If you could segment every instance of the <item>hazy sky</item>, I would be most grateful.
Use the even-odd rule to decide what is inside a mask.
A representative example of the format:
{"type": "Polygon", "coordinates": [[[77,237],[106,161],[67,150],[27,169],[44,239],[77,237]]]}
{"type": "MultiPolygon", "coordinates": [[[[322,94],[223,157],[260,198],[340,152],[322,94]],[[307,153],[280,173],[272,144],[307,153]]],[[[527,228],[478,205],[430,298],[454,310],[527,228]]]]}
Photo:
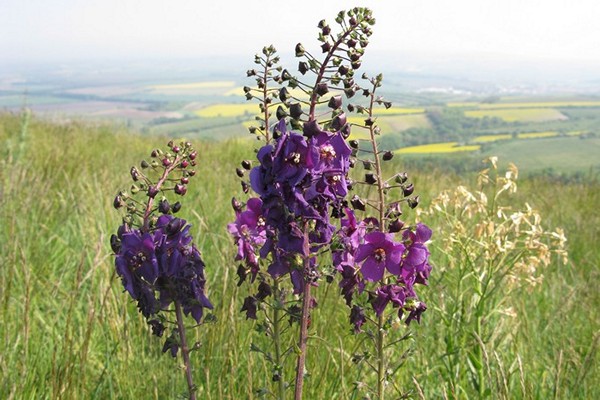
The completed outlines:
{"type": "Polygon", "coordinates": [[[322,17],[332,22],[339,9],[362,5],[371,7],[377,20],[370,51],[402,53],[418,51],[429,56],[481,52],[549,59],[557,59],[600,63],[600,2],[596,0],[418,0],[342,1],[312,0],[297,1],[275,0],[262,1],[202,0],[0,0],[0,61],[20,61],[103,58],[118,59],[155,57],[160,58],[198,58],[211,55],[254,55],[263,45],[272,43],[280,50],[291,51],[297,41],[316,46],[316,24],[322,17]]]}

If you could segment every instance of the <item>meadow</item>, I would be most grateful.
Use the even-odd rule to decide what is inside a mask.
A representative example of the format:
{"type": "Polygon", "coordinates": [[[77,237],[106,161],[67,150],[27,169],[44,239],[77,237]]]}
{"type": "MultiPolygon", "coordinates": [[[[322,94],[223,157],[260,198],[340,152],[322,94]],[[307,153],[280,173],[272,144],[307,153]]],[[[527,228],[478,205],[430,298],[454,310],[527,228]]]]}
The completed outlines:
{"type": "MultiPolygon", "coordinates": [[[[118,127],[77,122],[55,124],[23,114],[0,114],[0,338],[4,345],[0,357],[0,399],[153,399],[176,398],[186,391],[180,363],[161,352],[162,342],[153,335],[116,278],[109,238],[121,221],[111,204],[117,191],[129,183],[129,168],[169,139],[163,135],[144,136],[118,127]]],[[[600,369],[597,362],[600,337],[600,294],[595,283],[600,279],[598,240],[600,185],[597,174],[589,173],[584,181],[557,181],[543,176],[519,180],[519,189],[505,204],[520,210],[527,204],[539,211],[544,227],[564,229],[569,256],[566,266],[554,258],[541,272],[543,281],[509,290],[498,275],[496,297],[502,300],[502,312],[495,312],[480,323],[487,336],[474,335],[469,326],[454,323],[468,320],[472,304],[459,302],[475,297],[468,265],[456,267],[443,245],[453,233],[442,214],[419,217],[434,229],[431,260],[434,267],[429,286],[419,293],[429,308],[419,324],[397,326],[394,335],[412,335],[392,349],[393,357],[406,360],[392,383],[410,394],[410,398],[600,399],[600,369]],[[476,379],[485,380],[486,392],[473,385],[476,379]]],[[[271,386],[271,373],[260,355],[250,351],[252,342],[262,346],[269,342],[240,311],[248,287],[236,285],[235,247],[225,227],[234,218],[229,199],[242,193],[234,170],[242,159],[252,159],[255,142],[237,139],[218,142],[202,141],[194,143],[199,152],[198,179],[190,185],[180,216],[193,224],[192,233],[206,263],[208,294],[215,306],[216,322],[193,329],[192,340],[201,344],[191,355],[200,399],[257,399],[261,388],[271,386]]],[[[361,344],[350,330],[348,311],[336,284],[323,283],[316,291],[320,302],[313,315],[305,391],[306,399],[356,399],[364,371],[352,361],[361,344]]],[[[477,190],[476,174],[458,175],[443,167],[409,171],[424,211],[443,190],[454,190],[460,185],[477,190]]],[[[386,167],[389,173],[403,168],[403,156],[399,153],[386,167]]],[[[536,138],[565,149],[571,138],[536,138]]],[[[500,155],[503,162],[512,161],[516,147],[500,155]]],[[[470,220],[458,220],[468,232],[470,220]]],[[[505,141],[515,147],[522,141],[505,141]]],[[[571,162],[561,158],[554,163],[571,162]]]]}

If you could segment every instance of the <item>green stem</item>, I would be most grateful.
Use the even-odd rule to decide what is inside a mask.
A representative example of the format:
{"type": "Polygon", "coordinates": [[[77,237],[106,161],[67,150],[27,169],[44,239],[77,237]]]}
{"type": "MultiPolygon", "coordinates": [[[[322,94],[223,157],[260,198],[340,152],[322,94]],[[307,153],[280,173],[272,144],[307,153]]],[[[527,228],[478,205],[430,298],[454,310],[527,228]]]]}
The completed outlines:
{"type": "Polygon", "coordinates": [[[278,374],[278,400],[285,400],[285,385],[282,356],[281,345],[280,307],[280,297],[281,297],[278,280],[274,278],[273,293],[274,300],[273,311],[273,338],[275,345],[275,361],[278,374]]]}
{"type": "MultiPolygon", "coordinates": [[[[310,310],[310,290],[311,286],[309,281],[305,279],[305,285],[303,297],[300,332],[298,345],[299,347],[299,352],[297,360],[295,387],[295,400],[301,400],[302,396],[306,356],[308,333],[308,326],[310,310]]],[[[308,256],[305,261],[305,267],[309,262],[308,256]]]]}
{"type": "Polygon", "coordinates": [[[195,387],[192,376],[191,369],[191,365],[189,357],[189,349],[186,338],[185,333],[185,326],[184,326],[182,310],[179,301],[175,301],[175,305],[177,322],[182,356],[185,366],[185,371],[188,388],[189,400],[196,400],[195,387]]]}
{"type": "Polygon", "coordinates": [[[377,351],[378,363],[377,367],[378,377],[378,381],[377,390],[378,400],[383,400],[385,393],[385,368],[384,345],[384,327],[383,329],[384,321],[383,314],[378,317],[378,322],[377,326],[378,330],[377,337],[377,351]]]}

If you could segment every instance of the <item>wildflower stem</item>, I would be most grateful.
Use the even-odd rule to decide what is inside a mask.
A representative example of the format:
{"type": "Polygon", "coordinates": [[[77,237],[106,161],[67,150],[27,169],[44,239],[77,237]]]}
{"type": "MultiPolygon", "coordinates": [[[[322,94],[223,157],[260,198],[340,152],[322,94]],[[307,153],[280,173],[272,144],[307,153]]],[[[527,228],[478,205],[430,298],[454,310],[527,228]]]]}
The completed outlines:
{"type": "MultiPolygon", "coordinates": [[[[302,400],[302,395],[307,346],[309,317],[311,298],[310,292],[311,286],[311,281],[309,278],[309,272],[311,267],[310,262],[310,256],[308,255],[303,258],[304,285],[303,298],[301,316],[301,322],[298,348],[299,346],[299,352],[297,360],[295,387],[295,400],[302,400]]],[[[309,254],[309,228],[308,223],[305,222],[304,227],[304,241],[303,245],[304,249],[304,254],[309,254]]]]}
{"type": "Polygon", "coordinates": [[[281,347],[281,340],[280,333],[281,335],[280,316],[280,298],[281,296],[278,279],[274,279],[273,290],[274,303],[273,310],[273,318],[272,322],[273,326],[273,338],[275,346],[275,362],[278,375],[278,400],[285,400],[285,385],[282,356],[281,347]]]}
{"type": "Polygon", "coordinates": [[[175,304],[177,322],[182,356],[185,366],[186,379],[188,386],[189,400],[196,400],[195,387],[192,376],[190,359],[189,358],[189,349],[186,338],[182,311],[180,303],[176,299],[175,304]]]}
{"type": "MultiPolygon", "coordinates": [[[[297,361],[295,388],[295,400],[302,400],[302,395],[303,385],[307,343],[308,333],[308,327],[310,307],[310,291],[311,285],[306,279],[303,297],[300,332],[299,345],[299,353],[297,361]]],[[[306,268],[308,268],[309,258],[307,257],[304,263],[306,268]]]]}
{"type": "MultiPolygon", "coordinates": [[[[177,156],[173,162],[169,166],[165,168],[162,175],[157,182],[155,186],[155,190],[159,191],[167,179],[168,175],[179,165],[181,161],[181,157],[177,156]]],[[[152,212],[153,205],[154,201],[154,197],[149,197],[147,202],[146,209],[143,216],[143,223],[142,232],[148,232],[149,228],[150,220],[149,218],[152,212]]]]}
{"type": "Polygon", "coordinates": [[[378,322],[377,326],[378,330],[377,337],[377,350],[378,366],[377,364],[378,381],[377,390],[378,400],[383,400],[385,392],[385,368],[384,345],[384,323],[383,312],[378,318],[378,322]]]}

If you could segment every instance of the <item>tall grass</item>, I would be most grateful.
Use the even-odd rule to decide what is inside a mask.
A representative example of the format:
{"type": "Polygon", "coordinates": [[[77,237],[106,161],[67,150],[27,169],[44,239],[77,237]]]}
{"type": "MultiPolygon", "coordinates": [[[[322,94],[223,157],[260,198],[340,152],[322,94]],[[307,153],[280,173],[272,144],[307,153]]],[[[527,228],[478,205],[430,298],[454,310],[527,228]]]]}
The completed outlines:
{"type": "MultiPolygon", "coordinates": [[[[0,399],[43,398],[175,398],[186,390],[179,364],[161,352],[161,343],[150,332],[115,276],[108,238],[120,221],[111,204],[116,191],[127,184],[130,163],[148,156],[150,149],[164,144],[165,139],[143,137],[113,128],[73,123],[58,125],[14,115],[0,115],[0,341],[0,399]]],[[[561,184],[540,179],[521,182],[517,199],[539,209],[547,225],[565,228],[571,260],[566,267],[554,262],[544,270],[544,283],[534,291],[515,291],[510,296],[519,317],[499,317],[511,338],[501,351],[488,351],[483,359],[490,369],[483,372],[491,398],[600,398],[600,374],[597,361],[600,328],[598,283],[600,258],[598,244],[600,185],[593,177],[587,184],[561,184]]],[[[194,143],[199,152],[198,179],[190,186],[181,215],[194,224],[192,233],[207,265],[208,293],[215,306],[217,321],[194,330],[190,341],[202,344],[191,356],[200,399],[258,398],[257,390],[269,385],[270,371],[259,356],[249,351],[252,343],[265,344],[267,339],[253,330],[254,324],[239,313],[246,289],[236,287],[236,265],[232,262],[235,250],[225,226],[233,218],[230,196],[240,192],[234,170],[240,160],[253,157],[252,142],[234,141],[223,143],[194,143]]],[[[306,398],[354,398],[354,387],[361,383],[360,368],[352,368],[352,356],[359,345],[350,331],[347,309],[335,285],[322,284],[316,295],[321,301],[314,314],[305,390],[306,398]]],[[[421,294],[430,307],[419,325],[410,326],[414,338],[393,351],[398,359],[409,349],[412,353],[393,385],[412,390],[414,398],[478,398],[479,393],[470,389],[452,393],[443,377],[444,339],[449,333],[437,308],[446,293],[457,289],[454,282],[434,269],[429,289],[421,294]]],[[[468,183],[472,177],[455,177],[439,171],[411,171],[425,204],[442,190],[468,183]]],[[[432,261],[441,271],[445,257],[434,251],[432,261]]],[[[408,332],[405,326],[396,327],[399,336],[408,332]]],[[[458,353],[459,362],[467,362],[467,355],[458,353]]],[[[436,220],[427,220],[428,225],[435,226],[436,220]]]]}

